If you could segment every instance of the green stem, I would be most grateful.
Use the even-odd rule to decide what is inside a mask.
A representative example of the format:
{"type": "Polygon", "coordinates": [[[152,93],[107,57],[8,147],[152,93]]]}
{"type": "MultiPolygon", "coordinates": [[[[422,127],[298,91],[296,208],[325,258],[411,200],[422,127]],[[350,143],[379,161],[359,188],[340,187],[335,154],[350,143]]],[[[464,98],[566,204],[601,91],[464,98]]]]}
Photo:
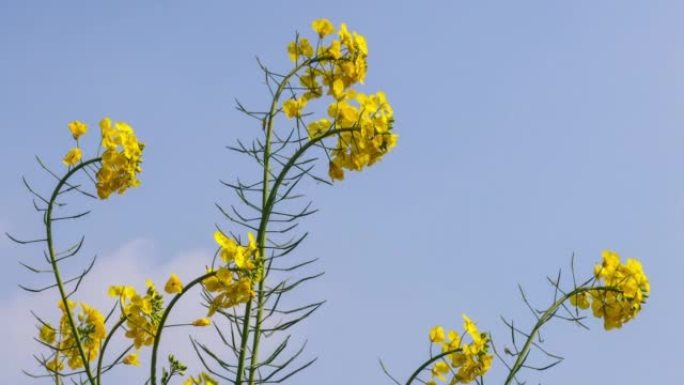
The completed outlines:
{"type": "Polygon", "coordinates": [[[424,370],[433,363],[439,360],[448,355],[462,351],[461,347],[456,349],[452,350],[441,353],[434,357],[433,357],[425,362],[415,370],[406,383],[406,385],[410,385],[420,374],[424,370]]]}
{"type": "MultiPolygon", "coordinates": [[[[282,170],[274,183],[273,188],[269,192],[270,172],[270,162],[271,140],[273,128],[273,122],[276,115],[276,111],[281,95],[289,81],[299,70],[318,62],[328,60],[333,60],[333,58],[325,56],[312,58],[304,61],[288,73],[282,80],[273,96],[269,112],[264,125],[265,131],[264,157],[263,164],[262,215],[257,236],[260,258],[257,262],[257,271],[262,271],[257,284],[257,297],[256,301],[257,311],[252,342],[252,354],[250,361],[248,384],[254,385],[255,377],[258,364],[259,350],[264,304],[264,287],[266,276],[264,264],[264,246],[266,242],[266,233],[268,222],[278,188],[289,170],[294,165],[296,161],[309,147],[325,138],[342,131],[330,132],[329,134],[311,141],[302,147],[288,162],[282,170]]],[[[249,325],[251,320],[252,302],[251,299],[246,305],[241,338],[241,344],[235,385],[242,385],[247,347],[247,341],[249,337],[249,325]]]]}
{"type": "Polygon", "coordinates": [[[97,370],[96,374],[97,380],[97,384],[100,385],[102,384],[101,381],[102,365],[104,360],[104,354],[110,340],[118,328],[122,326],[126,319],[125,317],[122,317],[112,328],[109,333],[106,337],[104,342],[100,350],[97,366],[97,370]]]}
{"type": "MultiPolygon", "coordinates": [[[[250,360],[248,384],[253,385],[258,363],[260,338],[264,304],[264,284],[265,280],[264,259],[264,247],[266,240],[266,232],[267,222],[263,221],[264,216],[269,216],[271,212],[265,212],[269,197],[271,139],[273,128],[273,121],[281,95],[289,81],[299,70],[313,63],[314,59],[310,59],[303,62],[286,75],[280,83],[272,99],[270,109],[265,124],[265,137],[263,167],[262,210],[262,219],[257,236],[257,242],[259,249],[259,260],[257,260],[257,271],[262,273],[258,276],[256,304],[257,308],[252,345],[252,355],[250,360]]],[[[237,370],[236,385],[241,385],[245,362],[247,342],[249,338],[249,326],[251,319],[252,299],[246,305],[243,321],[243,329],[241,337],[241,344],[237,370]]]]}
{"type": "Polygon", "coordinates": [[[538,334],[542,326],[551,319],[561,305],[566,301],[575,295],[585,292],[592,291],[620,291],[611,287],[580,287],[563,296],[547,309],[538,320],[529,334],[522,350],[518,353],[516,361],[511,368],[508,376],[505,381],[504,385],[509,385],[514,380],[515,376],[523,366],[526,360],[534,340],[538,334]]]}
{"type": "MultiPolygon", "coordinates": [[[[259,229],[258,243],[260,248],[262,259],[259,263],[263,270],[263,247],[265,240],[265,233],[270,214],[273,208],[278,189],[289,171],[300,157],[312,146],[326,138],[343,132],[359,130],[357,127],[344,129],[332,130],[321,136],[311,140],[301,147],[288,161],[279,174],[275,181],[272,189],[263,207],[261,223],[259,229]]],[[[258,285],[257,302],[258,306],[253,345],[250,369],[249,385],[254,385],[254,378],[257,366],[259,342],[261,323],[263,315],[264,299],[264,292],[263,288],[265,280],[265,271],[260,278],[258,285]]],[[[240,362],[242,364],[243,356],[246,347],[244,342],[247,334],[243,328],[243,343],[241,347],[240,362]]],[[[241,384],[241,365],[239,365],[236,385],[241,384]]],[[[245,316],[250,314],[246,311],[245,316]]],[[[252,305],[251,301],[247,304],[252,305]]]]}
{"type": "Polygon", "coordinates": [[[86,357],[74,319],[69,306],[68,301],[58,264],[53,245],[52,226],[52,213],[55,202],[63,186],[67,183],[68,179],[78,171],[91,164],[101,161],[101,158],[95,158],[81,163],[67,172],[59,181],[52,194],[48,204],[45,221],[47,246],[51,265],[53,270],[56,282],[70,329],[76,341],[76,346],[84,366],[84,369],[89,380],[92,385],[96,385],[95,380],[90,370],[89,362],[86,357]]]}
{"type": "Polygon", "coordinates": [[[186,285],[181,292],[174,296],[165,310],[159,322],[154,338],[151,360],[150,385],[157,385],[156,379],[157,363],[158,350],[162,332],[165,323],[171,311],[180,298],[193,287],[206,279],[215,275],[216,271],[211,271],[195,279],[186,285]]]}

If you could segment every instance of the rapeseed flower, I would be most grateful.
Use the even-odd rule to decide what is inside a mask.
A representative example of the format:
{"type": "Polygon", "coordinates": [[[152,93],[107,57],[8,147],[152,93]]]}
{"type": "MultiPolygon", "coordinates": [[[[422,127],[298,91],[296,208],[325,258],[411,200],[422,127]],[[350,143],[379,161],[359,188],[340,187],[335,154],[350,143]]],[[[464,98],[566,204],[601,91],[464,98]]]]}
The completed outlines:
{"type": "Polygon", "coordinates": [[[145,145],[139,141],[132,127],[125,122],[114,122],[109,118],[103,118],[100,123],[102,144],[105,151],[102,155],[102,165],[96,174],[97,180],[96,184],[98,196],[102,199],[107,199],[114,191],[122,195],[128,188],[139,186],[140,182],[137,176],[141,171],[142,153],[145,145]]]}
{"type": "MultiPolygon", "coordinates": [[[[62,316],[60,320],[60,340],[57,347],[61,353],[65,356],[68,366],[72,369],[77,369],[82,368],[84,364],[78,349],[79,342],[88,361],[92,361],[97,358],[102,342],[106,336],[105,318],[98,310],[85,303],[80,304],[81,310],[75,319],[78,336],[74,335],[71,327],[68,321],[67,311],[63,302],[59,301],[58,306],[62,312],[62,316]]],[[[73,301],[68,302],[69,311],[74,311],[77,307],[73,301]]]]}
{"type": "Polygon", "coordinates": [[[470,337],[471,341],[469,344],[464,344],[460,335],[455,330],[450,330],[445,337],[444,329],[440,326],[433,327],[429,333],[429,338],[432,343],[439,344],[443,353],[456,350],[457,351],[447,356],[448,360],[437,361],[431,371],[432,377],[428,384],[436,384],[435,378],[446,382],[446,374],[453,372],[454,374],[448,384],[455,384],[459,383],[466,384],[474,381],[479,377],[483,376],[491,367],[493,356],[488,354],[490,342],[488,334],[480,332],[474,322],[468,316],[463,315],[465,333],[470,337]]]}
{"type": "Polygon", "coordinates": [[[201,372],[197,377],[190,377],[183,382],[183,385],[218,385],[218,381],[205,372],[201,372]]]}
{"type": "Polygon", "coordinates": [[[183,290],[183,284],[179,277],[174,273],[172,273],[166,284],[164,289],[166,293],[170,294],[174,294],[179,293],[183,290]]]}
{"type": "Polygon", "coordinates": [[[74,147],[67,152],[63,160],[63,163],[68,166],[73,166],[82,160],[82,153],[79,147],[74,147]]]}
{"type": "Polygon", "coordinates": [[[133,353],[126,356],[122,359],[122,363],[126,365],[136,366],[140,366],[140,364],[139,357],[137,353],[133,353]]]}
{"type": "Polygon", "coordinates": [[[650,292],[650,284],[640,262],[629,257],[625,263],[621,263],[620,256],[615,252],[607,250],[602,253],[602,263],[595,266],[594,271],[595,278],[603,285],[618,291],[595,290],[591,292],[593,301],[591,306],[594,317],[604,318],[604,328],[608,330],[618,328],[635,317],[640,311],[650,292]]]}
{"type": "Polygon", "coordinates": [[[208,326],[211,324],[211,320],[209,318],[205,317],[206,318],[201,318],[194,321],[192,323],[193,326],[200,327],[208,326]]]}
{"type": "Polygon", "coordinates": [[[330,34],[334,33],[334,26],[330,20],[323,18],[321,19],[317,19],[312,22],[312,29],[318,34],[320,38],[323,38],[330,34]]]}
{"type": "Polygon", "coordinates": [[[88,125],[80,121],[76,120],[76,121],[69,122],[68,127],[74,139],[77,140],[88,131],[88,125]]]}
{"type": "Polygon", "coordinates": [[[119,299],[126,322],[126,331],[125,336],[133,340],[134,348],[139,349],[143,346],[148,346],[152,345],[158,330],[158,326],[164,309],[164,303],[163,298],[152,282],[147,280],[147,292],[143,295],[136,293],[135,289],[129,286],[113,286],[109,288],[108,294],[119,299]]]}
{"type": "Polygon", "coordinates": [[[591,307],[593,315],[604,320],[604,327],[607,331],[621,326],[637,316],[650,293],[650,283],[643,270],[641,263],[635,259],[629,257],[623,265],[618,253],[606,249],[602,254],[602,262],[595,265],[594,270],[595,285],[602,286],[602,289],[586,289],[571,296],[569,300],[572,305],[582,309],[587,309],[591,307]]]}
{"type": "Polygon", "coordinates": [[[52,344],[55,340],[56,335],[56,331],[53,326],[47,323],[45,323],[40,327],[39,332],[39,339],[44,342],[48,344],[52,344]]]}

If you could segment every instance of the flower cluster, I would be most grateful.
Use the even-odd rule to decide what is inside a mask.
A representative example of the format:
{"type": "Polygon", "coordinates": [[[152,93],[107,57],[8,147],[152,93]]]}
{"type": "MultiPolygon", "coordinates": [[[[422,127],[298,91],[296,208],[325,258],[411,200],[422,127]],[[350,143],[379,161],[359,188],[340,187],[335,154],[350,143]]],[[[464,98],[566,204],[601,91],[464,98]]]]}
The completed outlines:
{"type": "MultiPolygon", "coordinates": [[[[48,323],[44,323],[39,330],[39,339],[49,345],[55,347],[55,354],[46,364],[47,368],[54,372],[60,372],[64,367],[64,359],[71,370],[82,368],[84,364],[78,348],[77,338],[81,345],[85,356],[88,361],[94,361],[98,356],[101,344],[106,336],[105,318],[98,310],[85,303],[80,304],[81,310],[74,319],[77,332],[77,336],[73,332],[68,320],[67,311],[62,300],[57,304],[62,313],[58,331],[48,323]]],[[[77,305],[72,301],[68,301],[69,311],[73,312],[77,305]]]]}
{"type": "Polygon", "coordinates": [[[100,121],[102,145],[105,150],[102,156],[102,165],[96,174],[97,180],[96,184],[98,196],[102,199],[107,199],[114,192],[122,194],[130,187],[137,187],[140,183],[136,175],[141,172],[142,153],[145,145],[140,142],[131,126],[123,122],[114,122],[109,118],[105,118],[100,121]]]}
{"type": "MultiPolygon", "coordinates": [[[[101,166],[96,175],[96,185],[98,196],[102,199],[106,199],[114,192],[122,194],[130,187],[137,187],[140,183],[137,176],[141,171],[142,153],[145,145],[139,141],[132,127],[125,122],[114,122],[109,118],[104,118],[100,122],[102,146],[105,150],[101,158],[101,166]]],[[[79,144],[80,137],[88,132],[88,125],[80,121],[72,121],[67,125],[77,145],[70,149],[63,158],[63,163],[68,166],[74,166],[82,160],[83,154],[79,144]]]]}
{"type": "Polygon", "coordinates": [[[288,44],[288,54],[304,74],[297,74],[301,85],[306,91],[283,102],[282,109],[287,118],[302,119],[304,109],[310,100],[322,97],[325,92],[333,98],[327,109],[328,116],[311,122],[306,125],[310,140],[322,140],[328,137],[337,137],[337,144],[333,147],[329,167],[329,175],[332,180],[342,180],[344,176],[344,169],[358,171],[373,164],[396,145],[398,136],[392,132],[393,118],[393,111],[384,93],[364,94],[352,88],[356,84],[363,84],[366,75],[368,50],[365,38],[356,32],[349,32],[346,25],[342,23],[338,31],[338,38],[325,45],[322,40],[335,32],[335,26],[327,19],[318,19],[311,24],[320,39],[316,54],[308,39],[300,38],[288,44]]]}
{"type": "Polygon", "coordinates": [[[147,280],[147,289],[144,295],[138,294],[134,288],[130,286],[111,286],[108,291],[109,296],[119,298],[121,304],[123,315],[126,320],[126,326],[127,330],[125,336],[133,340],[135,349],[139,349],[143,346],[149,346],[153,344],[164,307],[164,302],[162,296],[151,281],[147,280]]]}
{"type": "Polygon", "coordinates": [[[617,252],[607,250],[602,253],[602,263],[595,265],[594,275],[599,284],[603,286],[608,290],[595,290],[585,291],[571,297],[570,302],[579,308],[586,309],[590,306],[595,317],[604,319],[604,328],[608,330],[618,328],[635,317],[640,311],[650,292],[650,285],[640,262],[629,257],[623,265],[617,252]]]}
{"type": "Polygon", "coordinates": [[[459,383],[466,384],[474,381],[479,377],[483,376],[491,367],[493,356],[488,354],[490,341],[488,334],[479,332],[474,322],[467,316],[463,315],[465,331],[472,341],[466,345],[463,341],[463,336],[451,329],[445,337],[444,329],[440,326],[433,327],[429,333],[430,342],[441,346],[442,353],[455,351],[442,360],[436,362],[432,369],[432,379],[426,383],[430,385],[436,385],[436,379],[446,381],[446,375],[450,372],[454,374],[448,384],[455,384],[459,383]]]}
{"type": "Polygon", "coordinates": [[[248,244],[244,246],[240,244],[234,239],[217,230],[214,234],[215,240],[220,247],[220,257],[226,265],[217,269],[214,275],[204,280],[203,284],[208,293],[218,293],[210,302],[208,316],[212,316],[218,309],[230,308],[239,304],[248,302],[253,297],[252,283],[257,270],[257,258],[260,252],[253,233],[248,233],[248,244]]]}

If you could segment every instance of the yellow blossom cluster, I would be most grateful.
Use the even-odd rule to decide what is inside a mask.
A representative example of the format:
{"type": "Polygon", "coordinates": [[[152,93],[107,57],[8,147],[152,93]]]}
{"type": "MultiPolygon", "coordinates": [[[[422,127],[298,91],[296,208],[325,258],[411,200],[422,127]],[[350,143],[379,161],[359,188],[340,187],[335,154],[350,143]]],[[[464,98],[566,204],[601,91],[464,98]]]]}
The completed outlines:
{"type": "Polygon", "coordinates": [[[441,346],[442,353],[459,350],[436,362],[431,371],[433,377],[426,383],[430,385],[436,385],[436,379],[447,382],[446,374],[453,373],[453,377],[449,380],[449,384],[466,384],[474,381],[485,374],[491,367],[493,356],[488,354],[490,341],[488,334],[480,332],[473,321],[467,316],[463,315],[465,331],[472,341],[468,344],[464,343],[463,336],[451,329],[446,335],[442,326],[436,326],[430,330],[429,335],[430,342],[441,346]]]}
{"type": "Polygon", "coordinates": [[[259,251],[254,235],[250,232],[248,236],[248,244],[244,246],[240,244],[234,239],[225,235],[220,231],[216,231],[213,236],[220,248],[219,256],[226,265],[218,268],[214,275],[204,280],[203,284],[208,293],[218,293],[210,302],[208,316],[212,316],[218,309],[230,308],[239,304],[248,302],[254,294],[252,287],[253,278],[256,273],[256,262],[259,251]]]}
{"type": "Polygon", "coordinates": [[[236,268],[244,270],[253,270],[255,266],[254,262],[257,256],[258,250],[256,239],[253,233],[249,232],[247,236],[248,238],[248,244],[245,246],[241,245],[234,239],[225,235],[220,231],[216,231],[214,234],[214,239],[220,247],[220,258],[227,264],[235,263],[234,264],[236,268]]]}
{"type": "Polygon", "coordinates": [[[329,167],[329,175],[332,180],[342,180],[344,176],[344,169],[358,171],[373,164],[396,145],[398,136],[392,132],[393,120],[393,111],[384,93],[364,94],[352,88],[356,84],[363,84],[366,75],[368,50],[365,38],[356,32],[349,32],[345,23],[340,25],[337,35],[328,45],[321,40],[335,32],[335,26],[327,19],[319,19],[311,23],[320,40],[316,54],[308,39],[301,37],[288,45],[288,53],[292,61],[302,68],[302,74],[297,74],[301,85],[306,91],[283,102],[282,109],[286,117],[301,119],[309,101],[322,97],[325,91],[333,100],[327,107],[328,118],[319,119],[306,124],[310,140],[322,140],[329,136],[338,138],[337,144],[333,147],[329,167]]]}
{"type": "MultiPolygon", "coordinates": [[[[78,369],[84,366],[78,347],[77,340],[68,321],[68,316],[64,304],[61,300],[57,305],[62,312],[58,331],[48,323],[44,323],[39,330],[39,339],[49,345],[54,346],[56,353],[46,364],[47,368],[54,372],[60,372],[64,367],[64,360],[70,369],[78,369]]],[[[98,310],[85,303],[80,303],[81,310],[76,315],[74,320],[79,341],[82,347],[84,355],[89,362],[96,359],[99,353],[102,342],[106,336],[105,318],[98,310]]],[[[77,305],[72,301],[68,301],[69,310],[73,313],[77,305]]]]}
{"type": "Polygon", "coordinates": [[[635,317],[640,311],[650,292],[650,284],[640,262],[634,259],[630,258],[623,264],[618,253],[606,249],[602,254],[602,263],[595,265],[594,275],[599,284],[609,290],[592,290],[582,292],[571,297],[570,301],[573,305],[583,309],[591,308],[595,317],[604,319],[604,328],[608,330],[618,328],[635,317]]]}
{"type": "Polygon", "coordinates": [[[130,187],[137,187],[140,183],[136,175],[141,172],[142,153],[145,145],[140,142],[131,126],[123,122],[114,122],[109,118],[103,118],[100,123],[102,145],[105,150],[102,156],[102,165],[96,174],[97,180],[96,184],[98,196],[102,199],[107,199],[114,192],[122,194],[130,187]]]}
{"type": "Polygon", "coordinates": [[[139,356],[137,352],[126,355],[122,360],[123,365],[140,366],[139,356]]]}
{"type": "Polygon", "coordinates": [[[144,295],[138,294],[134,288],[130,286],[111,286],[108,291],[109,296],[119,298],[121,304],[123,315],[126,320],[126,332],[125,336],[133,340],[135,349],[139,349],[143,346],[149,346],[153,344],[164,307],[163,298],[151,281],[147,280],[147,289],[144,295]]]}
{"type": "Polygon", "coordinates": [[[355,94],[355,100],[358,106],[342,101],[335,105],[331,105],[328,111],[329,115],[335,120],[338,129],[356,128],[358,129],[340,132],[338,142],[332,153],[332,157],[329,174],[332,179],[344,179],[343,169],[359,171],[364,167],[374,165],[383,155],[396,146],[398,136],[390,132],[393,119],[393,113],[391,107],[387,102],[384,93],[379,92],[374,95],[355,94]]]}

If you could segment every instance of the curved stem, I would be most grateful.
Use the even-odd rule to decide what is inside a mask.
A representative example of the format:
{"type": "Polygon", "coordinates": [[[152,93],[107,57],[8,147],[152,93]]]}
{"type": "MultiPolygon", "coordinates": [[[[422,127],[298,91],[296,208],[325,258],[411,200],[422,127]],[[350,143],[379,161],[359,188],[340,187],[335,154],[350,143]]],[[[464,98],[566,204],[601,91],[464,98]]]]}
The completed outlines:
{"type": "Polygon", "coordinates": [[[509,385],[517,373],[523,366],[526,360],[534,340],[539,332],[542,326],[551,319],[556,312],[563,303],[575,295],[585,292],[592,291],[619,291],[618,289],[611,287],[581,287],[574,290],[560,298],[545,311],[534,326],[527,339],[515,362],[511,368],[508,376],[505,381],[504,385],[509,385]]]}
{"type": "MultiPolygon", "coordinates": [[[[300,157],[311,147],[326,138],[347,131],[357,131],[357,127],[342,129],[332,130],[321,136],[311,140],[301,147],[289,160],[283,168],[274,182],[273,187],[263,207],[258,239],[262,259],[259,263],[263,269],[263,253],[265,241],[265,236],[267,224],[274,205],[278,190],[289,171],[300,157]]],[[[263,288],[265,280],[265,273],[263,273],[260,278],[258,285],[257,302],[258,307],[253,342],[253,346],[250,368],[249,385],[254,385],[254,378],[257,366],[261,321],[263,316],[264,298],[264,292],[263,288]]],[[[237,385],[241,384],[241,375],[243,368],[244,353],[246,352],[246,339],[248,335],[249,313],[251,310],[251,300],[245,310],[245,323],[243,327],[242,343],[236,383],[237,385]]]]}
{"type": "Polygon", "coordinates": [[[101,158],[98,157],[79,164],[67,172],[59,181],[52,194],[48,204],[45,221],[47,246],[51,265],[54,273],[55,279],[70,329],[76,341],[76,346],[84,366],[84,370],[91,384],[96,385],[95,380],[90,370],[89,362],[86,358],[80,339],[68,301],[53,245],[52,226],[52,213],[55,202],[62,188],[67,182],[70,177],[80,170],[91,164],[101,161],[101,158]]]}
{"type": "Polygon", "coordinates": [[[415,370],[406,383],[406,385],[410,385],[420,374],[424,370],[433,363],[439,360],[448,355],[462,351],[462,348],[452,350],[441,353],[430,359],[425,362],[415,370]]]}
{"type": "MultiPolygon", "coordinates": [[[[264,202],[259,230],[258,244],[260,248],[262,259],[260,263],[263,264],[263,254],[267,224],[274,205],[278,190],[285,178],[287,174],[301,156],[311,147],[328,137],[344,132],[358,130],[357,126],[351,128],[332,130],[323,135],[311,140],[298,149],[285,165],[274,182],[273,187],[268,195],[268,199],[264,202]]],[[[264,303],[264,292],[263,287],[265,280],[265,274],[262,274],[258,286],[257,302],[258,306],[257,315],[253,340],[253,346],[250,370],[249,384],[253,385],[254,378],[258,356],[258,352],[260,332],[264,303]]],[[[241,357],[245,349],[241,348],[241,357]]],[[[238,380],[240,379],[240,371],[238,371],[238,380]]],[[[244,329],[243,336],[247,334],[244,329]]],[[[241,383],[237,380],[236,385],[241,383]]]]}
{"type": "Polygon", "coordinates": [[[195,279],[186,285],[181,292],[175,295],[169,303],[161,317],[154,338],[151,360],[150,385],[156,385],[156,371],[158,350],[162,332],[165,323],[171,311],[180,298],[193,287],[206,279],[215,275],[216,271],[211,271],[195,279]]]}
{"type": "Polygon", "coordinates": [[[301,147],[295,153],[285,165],[276,179],[273,186],[272,191],[267,202],[267,206],[262,215],[262,219],[260,227],[260,231],[265,228],[270,216],[275,200],[277,191],[289,171],[300,157],[311,147],[320,142],[325,138],[345,132],[359,131],[358,125],[353,127],[338,129],[329,131],[324,134],[309,141],[301,147]]]}
{"type": "Polygon", "coordinates": [[[104,359],[104,354],[110,340],[115,333],[118,328],[122,326],[126,319],[125,317],[121,317],[119,321],[113,326],[106,338],[100,350],[98,359],[96,375],[97,385],[102,385],[101,380],[102,366],[104,359]]]}

